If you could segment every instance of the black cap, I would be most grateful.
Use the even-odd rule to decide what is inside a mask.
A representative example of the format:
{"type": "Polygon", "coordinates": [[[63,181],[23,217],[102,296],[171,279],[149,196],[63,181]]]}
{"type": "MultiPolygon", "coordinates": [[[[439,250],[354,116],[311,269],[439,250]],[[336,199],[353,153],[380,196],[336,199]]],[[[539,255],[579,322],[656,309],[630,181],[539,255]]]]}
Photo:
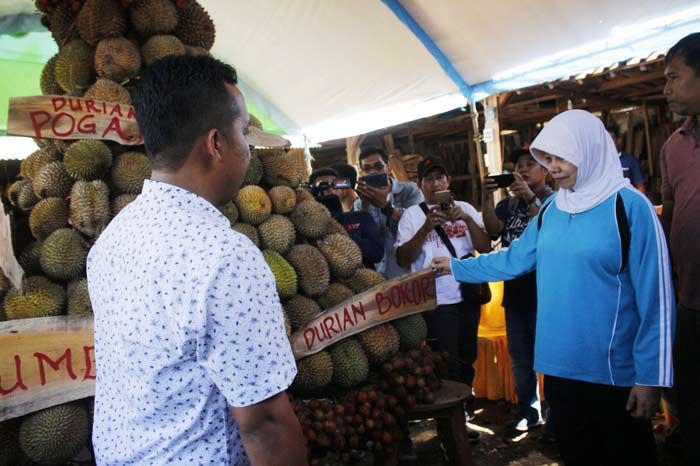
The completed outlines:
{"type": "Polygon", "coordinates": [[[418,176],[419,180],[424,178],[428,173],[434,170],[440,170],[447,175],[448,171],[445,164],[442,159],[434,156],[428,156],[421,161],[417,166],[418,176]]]}

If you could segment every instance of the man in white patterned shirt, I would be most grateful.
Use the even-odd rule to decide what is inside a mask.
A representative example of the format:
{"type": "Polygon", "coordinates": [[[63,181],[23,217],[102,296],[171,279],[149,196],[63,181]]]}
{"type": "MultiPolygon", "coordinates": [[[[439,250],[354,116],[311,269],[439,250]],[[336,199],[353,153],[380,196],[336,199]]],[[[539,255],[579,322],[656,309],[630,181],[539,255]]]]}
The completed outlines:
{"type": "Polygon", "coordinates": [[[134,101],[138,121],[153,168],[152,179],[145,182],[142,194],[112,221],[92,248],[88,260],[88,283],[95,316],[96,395],[93,440],[98,465],[306,465],[307,461],[303,435],[285,392],[296,375],[296,366],[286,334],[273,275],[251,241],[229,228],[228,220],[215,208],[235,198],[249,163],[248,114],[233,68],[212,58],[183,56],[166,58],[148,67],[139,83],[134,101]]]}

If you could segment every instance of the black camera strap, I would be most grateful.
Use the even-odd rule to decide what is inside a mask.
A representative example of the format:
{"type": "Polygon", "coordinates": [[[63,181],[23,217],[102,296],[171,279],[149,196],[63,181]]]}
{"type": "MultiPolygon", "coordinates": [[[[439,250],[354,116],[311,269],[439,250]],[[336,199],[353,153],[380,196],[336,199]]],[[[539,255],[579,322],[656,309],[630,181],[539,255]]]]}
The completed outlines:
{"type": "MultiPolygon", "coordinates": [[[[458,259],[455,248],[444,229],[440,225],[436,225],[434,228],[436,232],[449,251],[452,256],[453,257],[458,259]]],[[[421,202],[419,205],[422,210],[427,217],[430,211],[425,202],[421,202]]]]}

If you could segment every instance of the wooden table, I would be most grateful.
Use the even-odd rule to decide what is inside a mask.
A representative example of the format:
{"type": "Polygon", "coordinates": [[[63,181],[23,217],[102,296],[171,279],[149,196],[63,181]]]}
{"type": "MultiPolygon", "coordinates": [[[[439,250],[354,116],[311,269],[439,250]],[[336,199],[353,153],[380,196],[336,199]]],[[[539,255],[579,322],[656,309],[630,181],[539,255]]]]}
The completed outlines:
{"type": "MultiPolygon", "coordinates": [[[[466,421],[463,403],[470,394],[468,385],[456,382],[444,380],[440,389],[435,392],[435,402],[431,404],[416,405],[408,411],[407,416],[408,420],[423,420],[432,418],[436,420],[438,435],[446,449],[451,465],[460,466],[474,466],[466,425],[466,421]]],[[[392,461],[386,461],[385,465],[392,464],[392,461]]]]}

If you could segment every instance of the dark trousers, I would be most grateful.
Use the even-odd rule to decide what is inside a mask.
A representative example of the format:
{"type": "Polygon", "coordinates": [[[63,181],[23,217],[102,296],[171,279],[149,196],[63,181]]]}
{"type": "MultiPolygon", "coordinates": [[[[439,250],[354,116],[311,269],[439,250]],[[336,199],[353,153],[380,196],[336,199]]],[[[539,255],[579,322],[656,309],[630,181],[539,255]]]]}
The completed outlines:
{"type": "Polygon", "coordinates": [[[695,466],[700,465],[700,310],[693,310],[679,304],[677,312],[677,322],[674,352],[675,366],[675,386],[678,399],[678,407],[686,459],[686,464],[695,466]]]}
{"type": "Polygon", "coordinates": [[[464,302],[454,304],[440,305],[435,310],[423,313],[428,329],[427,342],[434,351],[445,351],[449,353],[448,360],[448,374],[446,378],[452,380],[472,385],[475,372],[473,366],[477,356],[477,335],[480,316],[480,305],[464,302]]]}
{"type": "Polygon", "coordinates": [[[519,418],[525,418],[530,422],[537,421],[540,416],[540,409],[537,391],[537,375],[533,368],[534,364],[534,354],[536,319],[536,305],[512,305],[507,307],[505,312],[508,349],[512,362],[512,370],[515,381],[515,388],[518,399],[519,413],[519,418]]]}
{"type": "Polygon", "coordinates": [[[651,421],[634,419],[625,409],[631,387],[620,387],[584,382],[549,376],[545,376],[544,386],[546,398],[556,422],[554,432],[559,442],[560,452],[566,466],[654,466],[658,465],[651,421]]]}

